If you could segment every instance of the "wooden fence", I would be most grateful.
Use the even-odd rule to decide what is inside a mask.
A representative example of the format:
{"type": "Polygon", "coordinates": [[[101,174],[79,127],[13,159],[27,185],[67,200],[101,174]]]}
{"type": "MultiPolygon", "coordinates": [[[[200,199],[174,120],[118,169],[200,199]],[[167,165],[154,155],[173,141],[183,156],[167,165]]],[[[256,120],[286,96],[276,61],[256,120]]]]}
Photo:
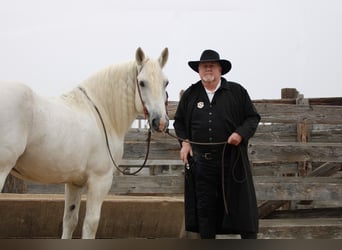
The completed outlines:
{"type": "MultiPolygon", "coordinates": [[[[342,238],[342,98],[314,98],[306,99],[294,89],[282,89],[282,99],[272,100],[254,100],[255,106],[261,116],[261,122],[254,136],[250,141],[248,149],[252,168],[259,206],[260,222],[260,237],[265,238],[342,238]]],[[[153,133],[149,158],[146,169],[135,176],[116,175],[110,193],[124,195],[162,195],[175,196],[183,194],[183,165],[179,159],[179,143],[173,138],[166,134],[153,133]]],[[[126,136],[124,155],[121,167],[127,171],[133,171],[142,163],[145,156],[146,146],[147,130],[143,128],[132,128],[126,136]]],[[[63,193],[63,185],[38,185],[26,182],[22,190],[29,193],[63,193]]],[[[177,102],[170,102],[168,107],[171,120],[177,107],[177,102]]],[[[170,128],[170,134],[175,132],[170,128]]]]}

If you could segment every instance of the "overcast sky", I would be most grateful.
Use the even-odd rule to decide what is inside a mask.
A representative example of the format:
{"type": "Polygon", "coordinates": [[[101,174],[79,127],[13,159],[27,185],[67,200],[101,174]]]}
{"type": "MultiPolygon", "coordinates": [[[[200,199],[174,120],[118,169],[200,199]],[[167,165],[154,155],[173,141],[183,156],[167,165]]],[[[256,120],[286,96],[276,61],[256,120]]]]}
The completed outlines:
{"type": "Polygon", "coordinates": [[[49,96],[56,96],[71,89],[92,74],[108,65],[134,59],[136,49],[140,46],[150,57],[158,57],[164,47],[168,47],[170,51],[169,61],[164,70],[170,81],[168,88],[171,100],[178,100],[178,92],[198,80],[198,75],[188,67],[187,62],[191,60],[197,60],[204,49],[210,48],[218,51],[222,57],[231,61],[233,66],[231,72],[224,76],[228,79],[241,83],[249,92],[253,99],[269,99],[280,98],[281,88],[290,87],[296,88],[306,97],[329,97],[342,96],[342,71],[341,67],[342,55],[342,1],[337,0],[170,0],[38,0],[0,0],[0,80],[12,80],[21,81],[29,85],[38,93],[49,96]]]}

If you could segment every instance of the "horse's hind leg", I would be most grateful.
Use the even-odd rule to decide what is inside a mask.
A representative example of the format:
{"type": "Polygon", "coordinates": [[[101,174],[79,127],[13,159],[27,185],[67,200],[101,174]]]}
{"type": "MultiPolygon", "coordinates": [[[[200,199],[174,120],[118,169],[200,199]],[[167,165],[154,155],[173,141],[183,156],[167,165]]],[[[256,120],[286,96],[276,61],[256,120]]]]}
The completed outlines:
{"type": "Polygon", "coordinates": [[[78,222],[79,212],[83,187],[76,186],[70,183],[65,185],[65,204],[64,208],[63,225],[63,230],[62,239],[71,239],[78,222]]]}
{"type": "Polygon", "coordinates": [[[111,173],[101,177],[97,176],[90,179],[88,183],[88,188],[86,208],[86,213],[84,221],[82,234],[82,238],[87,239],[93,239],[95,238],[101,213],[101,209],[103,201],[108,193],[112,183],[112,171],[111,173]]]}

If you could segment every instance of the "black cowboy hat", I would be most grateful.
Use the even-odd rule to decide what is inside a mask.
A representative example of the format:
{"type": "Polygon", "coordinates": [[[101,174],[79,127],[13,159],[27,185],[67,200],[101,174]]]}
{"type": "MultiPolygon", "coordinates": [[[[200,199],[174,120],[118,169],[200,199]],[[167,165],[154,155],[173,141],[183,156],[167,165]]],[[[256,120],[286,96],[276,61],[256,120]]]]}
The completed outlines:
{"type": "Polygon", "coordinates": [[[199,61],[189,61],[188,64],[192,69],[198,73],[198,71],[199,63],[204,62],[219,62],[222,68],[222,72],[221,74],[223,75],[229,72],[232,66],[231,65],[230,61],[222,59],[220,59],[220,55],[216,51],[208,49],[202,52],[202,53],[199,61]]]}

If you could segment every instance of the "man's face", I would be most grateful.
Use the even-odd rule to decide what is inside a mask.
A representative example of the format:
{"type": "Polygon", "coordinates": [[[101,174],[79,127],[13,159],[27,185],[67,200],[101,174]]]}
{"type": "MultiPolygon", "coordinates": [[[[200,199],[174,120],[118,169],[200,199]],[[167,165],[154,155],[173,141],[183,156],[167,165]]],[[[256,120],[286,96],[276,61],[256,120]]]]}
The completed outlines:
{"type": "Polygon", "coordinates": [[[199,64],[199,73],[200,77],[203,82],[208,82],[208,83],[220,80],[222,68],[218,62],[203,62],[199,64]]]}

